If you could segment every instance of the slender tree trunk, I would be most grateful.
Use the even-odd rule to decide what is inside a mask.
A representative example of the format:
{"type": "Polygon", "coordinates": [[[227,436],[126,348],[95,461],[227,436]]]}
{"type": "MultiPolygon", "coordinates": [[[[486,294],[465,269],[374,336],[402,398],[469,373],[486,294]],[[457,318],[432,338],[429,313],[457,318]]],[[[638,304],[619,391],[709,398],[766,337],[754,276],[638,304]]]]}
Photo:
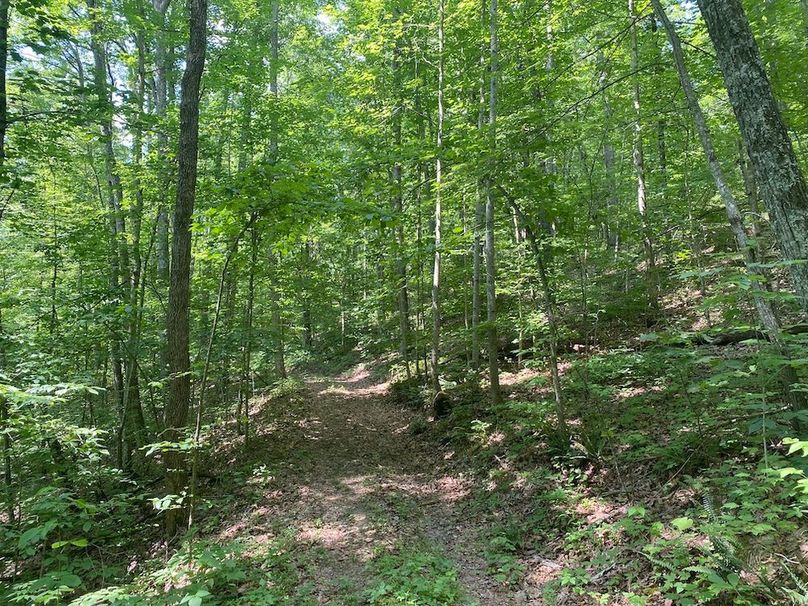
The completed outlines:
{"type": "MultiPolygon", "coordinates": [[[[178,441],[186,424],[191,394],[189,335],[191,260],[191,227],[196,193],[198,150],[200,84],[204,68],[207,40],[207,0],[188,0],[189,39],[181,88],[180,125],[176,203],[174,213],[167,330],[170,378],[168,399],[165,411],[165,439],[170,442],[178,441]]],[[[169,450],[165,455],[167,492],[175,496],[182,493],[187,475],[185,457],[176,451],[169,450]]],[[[166,513],[166,533],[169,538],[174,537],[182,522],[182,510],[173,509],[166,513]]]]}
{"type": "MultiPolygon", "coordinates": [[[[103,25],[98,12],[100,8],[95,0],[88,0],[87,6],[91,14],[91,31],[90,41],[94,64],[94,85],[98,103],[105,110],[100,122],[104,156],[104,168],[108,194],[110,234],[114,253],[111,257],[111,272],[115,277],[110,283],[115,289],[122,288],[129,307],[124,328],[129,337],[123,342],[117,334],[113,335],[112,351],[120,420],[118,431],[118,464],[128,467],[132,451],[145,439],[145,424],[139,398],[137,361],[130,347],[137,330],[137,288],[132,277],[140,270],[132,271],[129,239],[138,247],[137,256],[139,260],[139,234],[134,231],[127,235],[123,202],[123,189],[114,153],[111,94],[107,79],[107,58],[105,46],[102,40],[103,25]]],[[[142,153],[142,144],[140,138],[136,136],[134,154],[137,163],[142,153]]],[[[132,227],[137,227],[139,233],[140,211],[137,198],[131,214],[138,217],[132,227]]]]}
{"type": "Polygon", "coordinates": [[[254,223],[251,227],[251,240],[249,277],[246,312],[246,331],[244,349],[243,387],[241,391],[243,395],[243,422],[239,418],[236,423],[244,432],[246,447],[249,441],[250,413],[250,403],[253,392],[252,356],[253,342],[253,335],[255,288],[255,280],[257,265],[258,239],[258,233],[254,223]]]}
{"type": "MultiPolygon", "coordinates": [[[[126,400],[127,408],[126,447],[128,457],[136,456],[139,448],[146,443],[147,433],[140,392],[138,356],[140,344],[140,284],[143,274],[141,251],[142,216],[144,205],[144,198],[140,175],[143,159],[143,122],[145,118],[145,80],[146,76],[145,57],[145,33],[139,29],[136,35],[137,59],[135,78],[138,109],[136,126],[133,139],[133,158],[135,169],[133,184],[135,195],[135,203],[130,208],[130,256],[132,267],[129,288],[129,311],[126,373],[126,400]]],[[[138,5],[140,16],[145,20],[142,3],[138,5]]]]}
{"type": "Polygon", "coordinates": [[[272,101],[270,109],[270,126],[268,156],[269,161],[274,164],[278,159],[279,124],[278,115],[279,110],[278,103],[279,92],[278,87],[279,49],[279,0],[271,0],[270,46],[269,81],[270,94],[272,101]]]}
{"type": "Polygon", "coordinates": [[[490,157],[486,186],[485,225],[485,249],[486,281],[488,351],[490,391],[491,404],[498,404],[501,400],[498,361],[498,341],[496,321],[495,246],[494,240],[495,200],[494,184],[496,169],[496,131],[499,47],[497,25],[498,9],[496,0],[490,0],[489,16],[490,38],[490,74],[488,136],[490,157]]]}
{"type": "MultiPolygon", "coordinates": [[[[419,184],[416,191],[416,267],[417,271],[416,290],[416,304],[414,342],[414,355],[416,367],[416,375],[421,376],[421,353],[420,336],[424,328],[424,265],[423,242],[423,223],[422,210],[425,185],[419,184]]],[[[425,129],[421,103],[421,94],[420,75],[418,65],[415,66],[415,79],[420,82],[415,93],[416,130],[418,139],[422,141],[425,137],[425,129]]],[[[414,172],[419,175],[426,174],[421,170],[420,161],[414,166],[414,172]]],[[[427,366],[424,362],[424,376],[429,372],[427,366]]],[[[426,358],[426,344],[423,345],[424,359],[426,358]]]]}
{"type": "Polygon", "coordinates": [[[605,216],[602,221],[606,248],[616,254],[618,241],[617,235],[618,231],[614,215],[617,211],[619,203],[615,163],[615,149],[611,139],[610,132],[613,120],[613,111],[609,96],[609,91],[605,89],[608,79],[608,72],[606,68],[604,59],[600,54],[598,62],[601,66],[601,75],[599,81],[599,88],[604,89],[602,94],[603,102],[603,111],[606,123],[605,127],[603,147],[603,159],[607,188],[605,204],[605,216]]]}
{"type": "Polygon", "coordinates": [[[250,137],[252,125],[252,96],[250,90],[245,90],[242,96],[242,122],[240,134],[238,161],[238,171],[242,172],[247,168],[249,152],[251,145],[250,137]]]}
{"type": "Polygon", "coordinates": [[[808,312],[808,186],[796,158],[791,141],[767,76],[759,50],[740,0],[697,0],[713,44],[729,95],[749,156],[752,169],[762,197],[768,208],[774,232],[784,259],[792,262],[789,266],[794,288],[803,310],[808,312]]]}
{"type": "Polygon", "coordinates": [[[441,275],[442,202],[443,170],[442,162],[444,127],[444,38],[445,0],[438,0],[438,79],[437,102],[436,157],[436,182],[434,242],[434,258],[432,280],[432,324],[431,377],[432,389],[435,394],[441,391],[439,362],[441,333],[441,306],[440,297],[441,275]]]}
{"type": "Polygon", "coordinates": [[[240,231],[227,251],[218,282],[217,294],[212,323],[205,352],[204,363],[199,385],[199,393],[198,404],[195,418],[193,440],[194,446],[192,458],[191,475],[189,490],[190,501],[189,505],[188,524],[189,528],[193,523],[194,509],[197,500],[198,470],[202,422],[204,411],[206,393],[212,353],[222,308],[222,304],[228,270],[231,262],[238,249],[239,241],[246,231],[251,228],[256,217],[254,213],[249,221],[240,231]]]}
{"type": "MultiPolygon", "coordinates": [[[[426,334],[426,322],[424,274],[423,235],[421,203],[425,200],[431,200],[432,194],[430,163],[425,161],[420,163],[420,171],[423,183],[419,187],[419,206],[417,211],[419,254],[419,282],[420,312],[420,330],[426,334]]],[[[419,140],[427,144],[432,136],[431,127],[427,133],[427,125],[423,117],[424,113],[421,109],[421,89],[420,80],[421,72],[415,72],[419,78],[419,86],[416,96],[417,132],[419,140]]],[[[422,351],[423,357],[424,381],[431,384],[431,376],[429,358],[431,347],[425,343],[422,351]]]]}
{"type": "Polygon", "coordinates": [[[3,437],[3,450],[4,468],[3,473],[4,477],[5,493],[4,497],[6,506],[6,510],[7,524],[13,525],[15,521],[15,498],[12,471],[10,415],[8,402],[4,395],[0,395],[0,421],[2,421],[3,437]]]}
{"type": "Polygon", "coordinates": [[[269,256],[269,265],[271,269],[270,278],[271,284],[270,288],[271,304],[271,332],[274,343],[274,349],[273,356],[276,376],[281,379],[287,378],[287,372],[285,362],[285,342],[284,325],[281,305],[279,299],[281,294],[275,285],[280,281],[281,270],[280,255],[277,259],[274,252],[270,251],[269,256]]]}
{"type": "MultiPolygon", "coordinates": [[[[482,253],[483,247],[485,183],[484,179],[478,179],[475,203],[475,211],[473,232],[472,271],[472,368],[475,374],[480,372],[480,329],[481,307],[482,253]]],[[[477,127],[478,136],[482,139],[484,130],[486,107],[486,50],[484,42],[481,42],[479,59],[480,77],[478,95],[478,104],[477,127]]],[[[487,13],[486,0],[482,0],[480,16],[481,31],[484,27],[487,13]]]]}
{"type": "Polygon", "coordinates": [[[302,314],[303,318],[303,343],[305,351],[309,352],[313,351],[314,330],[313,325],[311,309],[311,304],[310,281],[312,257],[311,252],[311,241],[307,238],[304,243],[303,250],[303,255],[304,265],[302,274],[304,278],[303,293],[303,310],[302,314]]]}
{"type": "Polygon", "coordinates": [[[480,369],[480,322],[482,307],[481,287],[482,277],[482,240],[484,228],[484,195],[483,188],[479,186],[475,200],[475,206],[472,260],[472,307],[471,320],[472,342],[472,370],[477,374],[480,369]]]}
{"type": "Polygon", "coordinates": [[[644,252],[646,260],[647,288],[649,303],[652,315],[656,315],[659,305],[658,280],[651,222],[648,211],[647,202],[647,190],[643,144],[640,83],[639,76],[638,37],[637,33],[635,0],[629,0],[628,4],[629,8],[631,47],[631,69],[633,74],[632,87],[634,114],[634,141],[633,158],[637,182],[637,204],[642,223],[644,252]]]}
{"type": "MultiPolygon", "coordinates": [[[[725,207],[730,225],[738,247],[743,256],[748,270],[753,276],[758,271],[753,246],[749,243],[737,202],[728,185],[717,157],[715,149],[709,129],[684,61],[684,55],[677,32],[665,12],[660,0],[650,0],[658,17],[662,22],[668,35],[681,85],[700,138],[710,171],[725,207]]],[[[765,298],[763,287],[757,280],[752,279],[752,293],[759,318],[771,341],[779,347],[782,353],[787,354],[782,338],[782,333],[779,321],[769,299],[765,298]]],[[[795,408],[800,409],[805,405],[804,398],[792,389],[792,385],[797,379],[793,368],[787,365],[783,367],[781,379],[786,396],[795,408]]]]}
{"type": "MultiPolygon", "coordinates": [[[[766,261],[761,241],[760,212],[758,201],[758,190],[754,175],[750,165],[748,154],[741,138],[738,138],[738,161],[744,183],[744,191],[750,213],[750,223],[752,242],[755,252],[755,258],[760,263],[765,263],[766,261]]],[[[768,276],[766,280],[768,286],[768,276]]]]}
{"type": "MultiPolygon", "coordinates": [[[[404,100],[402,95],[401,74],[401,41],[398,35],[395,42],[391,69],[392,73],[395,98],[392,119],[394,151],[395,158],[392,169],[392,176],[394,192],[393,205],[393,211],[397,216],[398,220],[394,229],[396,240],[395,263],[397,299],[399,318],[399,356],[405,368],[407,378],[411,378],[411,371],[409,361],[409,308],[407,278],[407,265],[405,253],[404,218],[402,179],[402,167],[399,157],[401,153],[402,139],[402,121],[404,100]]],[[[397,25],[401,18],[400,8],[396,6],[393,13],[393,17],[397,25]]]]}
{"type": "MultiPolygon", "coordinates": [[[[158,122],[157,135],[157,153],[160,160],[159,177],[159,201],[156,262],[157,268],[157,283],[163,288],[167,288],[169,281],[170,251],[170,236],[168,192],[170,188],[170,168],[167,161],[168,151],[168,138],[165,121],[168,102],[168,76],[170,56],[166,47],[167,28],[166,17],[170,0],[152,0],[152,5],[158,17],[155,36],[154,71],[155,87],[154,114],[158,122]]],[[[164,350],[163,357],[167,359],[167,354],[164,350]]]]}
{"type": "MultiPolygon", "coordinates": [[[[6,148],[5,146],[8,123],[7,114],[7,79],[6,75],[8,56],[8,39],[10,4],[10,0],[0,0],[0,176],[2,176],[6,157],[6,148]]],[[[2,211],[0,211],[0,218],[2,218],[2,211]]]]}
{"type": "Polygon", "coordinates": [[[512,208],[518,221],[523,228],[536,262],[543,293],[543,305],[548,324],[550,334],[549,344],[550,366],[553,389],[559,426],[566,434],[566,413],[560,379],[558,352],[558,324],[555,301],[546,268],[540,242],[535,232],[528,223],[525,215],[513,197],[509,195],[503,188],[499,188],[512,208]]]}

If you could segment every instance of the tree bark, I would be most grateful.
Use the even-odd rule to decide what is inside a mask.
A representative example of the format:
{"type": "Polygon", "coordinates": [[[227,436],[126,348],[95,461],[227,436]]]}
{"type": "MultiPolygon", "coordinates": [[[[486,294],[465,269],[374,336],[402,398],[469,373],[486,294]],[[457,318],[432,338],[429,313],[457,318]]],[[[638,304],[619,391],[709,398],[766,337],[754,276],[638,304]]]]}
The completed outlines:
{"type": "Polygon", "coordinates": [[[168,78],[169,64],[171,57],[166,48],[166,17],[170,0],[152,0],[152,6],[158,16],[158,21],[155,39],[155,87],[154,114],[158,121],[157,138],[157,150],[160,161],[160,191],[157,234],[157,280],[163,289],[169,284],[170,250],[170,231],[167,195],[169,190],[170,170],[166,160],[168,153],[168,138],[164,121],[168,104],[168,78]]]}
{"type": "MultiPolygon", "coordinates": [[[[180,125],[176,202],[174,212],[167,329],[168,353],[170,374],[168,399],[165,411],[165,439],[175,443],[181,436],[187,420],[191,394],[189,334],[191,259],[191,226],[196,194],[198,158],[200,85],[204,67],[207,42],[207,0],[188,0],[189,40],[186,55],[186,63],[181,86],[180,125]]],[[[165,455],[167,492],[176,496],[182,493],[187,475],[185,457],[178,452],[170,450],[165,455]]],[[[182,510],[175,509],[167,511],[166,532],[169,538],[174,536],[182,524],[182,510]]]]}
{"type": "Polygon", "coordinates": [[[271,304],[271,332],[274,342],[274,349],[273,356],[276,375],[281,379],[287,378],[287,373],[285,363],[285,343],[284,326],[281,306],[279,299],[281,294],[278,290],[275,285],[279,280],[279,276],[281,275],[280,256],[276,260],[274,252],[270,250],[269,255],[269,265],[271,269],[270,278],[271,284],[270,288],[271,304]]]}
{"type": "Polygon", "coordinates": [[[432,281],[432,316],[433,322],[431,360],[431,377],[432,389],[435,394],[441,391],[439,362],[441,333],[441,305],[440,298],[441,276],[442,201],[443,171],[442,161],[444,129],[444,44],[445,0],[438,0],[438,79],[437,102],[436,157],[436,182],[434,242],[434,257],[432,281]]]}
{"type": "MultiPolygon", "coordinates": [[[[8,124],[7,109],[7,79],[6,75],[8,56],[8,37],[10,5],[10,0],[0,0],[0,178],[3,178],[3,172],[6,156],[6,150],[5,143],[8,124]]],[[[2,212],[0,212],[0,219],[2,216],[2,212]]]]}
{"type": "MultiPolygon", "coordinates": [[[[482,242],[484,229],[485,183],[484,179],[478,179],[475,203],[475,211],[473,232],[472,271],[472,369],[474,373],[479,373],[480,367],[480,322],[482,305],[481,298],[482,263],[482,242]]],[[[486,99],[485,95],[486,83],[486,51],[485,44],[481,42],[479,59],[480,75],[478,98],[477,132],[482,140],[483,135],[486,110],[486,99]]],[[[482,0],[480,16],[481,31],[485,25],[486,7],[486,0],[482,0]]]]}
{"type": "MultiPolygon", "coordinates": [[[[129,284],[129,300],[128,329],[125,397],[127,409],[126,443],[127,455],[130,459],[147,442],[147,431],[142,407],[139,376],[138,355],[140,344],[140,304],[139,292],[143,271],[141,252],[142,218],[144,199],[140,175],[143,161],[143,128],[145,100],[145,80],[146,76],[145,59],[145,33],[140,28],[136,34],[137,60],[134,77],[137,100],[137,114],[133,140],[133,161],[135,168],[133,183],[135,202],[129,209],[130,229],[130,242],[131,278],[129,284]]],[[[145,19],[142,4],[139,4],[140,17],[145,19]]]]}
{"type": "Polygon", "coordinates": [[[253,393],[252,359],[255,290],[255,281],[257,265],[258,233],[254,223],[250,228],[251,235],[249,277],[245,318],[245,335],[242,380],[242,387],[240,391],[240,402],[243,402],[243,413],[239,409],[237,416],[237,426],[243,433],[245,437],[245,447],[249,441],[250,401],[253,393]]]}
{"type": "Polygon", "coordinates": [[[279,39],[279,0],[271,0],[270,47],[270,52],[269,73],[270,79],[269,84],[270,94],[272,101],[270,109],[270,136],[268,152],[268,156],[269,162],[273,164],[277,162],[278,158],[279,137],[278,126],[278,100],[279,96],[278,85],[279,39]]]}
{"type": "Polygon", "coordinates": [[[618,230],[613,215],[617,210],[619,203],[615,163],[615,148],[609,135],[613,120],[613,111],[609,96],[609,91],[605,89],[608,79],[608,73],[602,53],[598,62],[601,66],[601,75],[599,79],[599,87],[603,90],[603,111],[606,123],[605,127],[603,147],[603,159],[607,188],[605,204],[605,216],[601,222],[603,226],[604,238],[607,250],[611,251],[616,255],[618,243],[618,230]]]}
{"type": "MultiPolygon", "coordinates": [[[[393,211],[398,219],[395,228],[396,245],[395,262],[397,299],[399,318],[399,356],[405,368],[407,378],[411,378],[411,371],[409,363],[409,306],[407,280],[407,265],[405,253],[404,220],[403,194],[402,183],[402,167],[399,157],[401,153],[402,137],[402,121],[404,100],[402,95],[401,74],[401,45],[400,36],[396,36],[393,52],[392,71],[395,98],[392,119],[394,150],[395,157],[392,169],[392,176],[394,192],[393,203],[393,211]]],[[[401,17],[400,7],[396,6],[393,15],[394,20],[397,24],[401,17]]]]}
{"type": "MultiPolygon", "coordinates": [[[[141,199],[139,209],[137,197],[131,212],[134,219],[130,226],[132,232],[127,235],[125,211],[123,205],[123,188],[117,165],[114,150],[111,92],[107,78],[108,63],[105,45],[101,39],[103,24],[99,14],[101,8],[95,0],[88,0],[87,6],[91,16],[90,42],[93,59],[94,86],[98,102],[103,111],[100,122],[101,136],[104,152],[104,170],[107,187],[110,237],[113,253],[110,257],[112,279],[109,283],[113,290],[124,289],[121,295],[129,304],[124,329],[128,336],[125,341],[115,334],[112,338],[111,349],[116,382],[116,392],[119,410],[118,447],[118,464],[125,467],[129,467],[131,453],[145,441],[145,423],[140,402],[137,361],[132,350],[134,337],[137,331],[137,285],[134,281],[134,276],[139,276],[139,268],[132,269],[131,260],[135,259],[139,262],[139,240],[141,199]]],[[[142,141],[137,135],[134,141],[134,153],[136,163],[142,153],[142,141]]]]}
{"type": "Polygon", "coordinates": [[[803,311],[808,312],[808,186],[796,158],[791,141],[767,76],[759,50],[740,0],[697,0],[712,40],[734,112],[749,155],[751,166],[762,197],[768,208],[774,232],[783,257],[788,262],[793,285],[803,311]]]}
{"type": "MultiPolygon", "coordinates": [[[[684,61],[684,55],[678,35],[672,23],[665,12],[660,0],[650,0],[657,15],[662,22],[668,35],[681,85],[700,138],[710,171],[725,207],[728,219],[739,250],[742,254],[748,271],[754,276],[758,271],[753,246],[750,244],[736,200],[728,185],[717,157],[711,134],[684,61]]],[[[757,279],[752,279],[752,295],[760,321],[771,341],[776,344],[782,353],[787,356],[787,352],[782,339],[781,326],[770,300],[765,297],[763,287],[757,279]]],[[[786,397],[797,410],[804,406],[804,398],[791,388],[797,379],[794,369],[786,364],[781,372],[781,380],[786,397]]]]}
{"type": "Polygon", "coordinates": [[[641,99],[639,76],[639,59],[637,27],[636,22],[638,18],[636,13],[635,0],[628,0],[629,9],[631,48],[632,89],[634,113],[634,138],[633,159],[637,182],[637,206],[642,222],[643,244],[646,261],[647,294],[652,315],[656,315],[659,305],[658,280],[656,266],[656,260],[651,223],[647,206],[647,190],[642,130],[641,99]]]}
{"type": "Polygon", "coordinates": [[[496,131],[499,47],[497,24],[498,9],[496,0],[490,0],[489,15],[490,47],[490,71],[488,135],[490,157],[486,185],[485,228],[485,249],[486,281],[488,353],[490,389],[490,398],[492,405],[501,402],[498,361],[498,342],[496,320],[495,246],[494,235],[495,203],[494,183],[496,168],[496,131]]]}
{"type": "Polygon", "coordinates": [[[551,376],[556,407],[556,411],[559,427],[565,434],[567,433],[566,412],[560,378],[558,351],[558,324],[555,301],[547,273],[539,239],[528,223],[525,215],[514,198],[502,189],[500,189],[513,209],[517,222],[523,227],[536,263],[543,292],[543,307],[547,319],[550,339],[549,347],[551,376]]]}

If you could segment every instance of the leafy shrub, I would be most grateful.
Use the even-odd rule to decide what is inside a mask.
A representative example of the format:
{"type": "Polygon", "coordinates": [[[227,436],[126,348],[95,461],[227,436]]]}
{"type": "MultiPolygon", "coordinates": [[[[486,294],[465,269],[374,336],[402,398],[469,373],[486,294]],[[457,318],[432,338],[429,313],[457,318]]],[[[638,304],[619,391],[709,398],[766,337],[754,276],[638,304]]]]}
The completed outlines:
{"type": "Polygon", "coordinates": [[[277,399],[294,397],[300,395],[305,389],[305,384],[299,379],[295,377],[287,377],[276,382],[270,390],[268,394],[271,399],[277,399]]]}
{"type": "Polygon", "coordinates": [[[417,409],[424,408],[428,402],[428,390],[418,378],[414,376],[408,379],[404,379],[393,382],[390,387],[390,395],[391,399],[396,405],[408,408],[417,409]]]}

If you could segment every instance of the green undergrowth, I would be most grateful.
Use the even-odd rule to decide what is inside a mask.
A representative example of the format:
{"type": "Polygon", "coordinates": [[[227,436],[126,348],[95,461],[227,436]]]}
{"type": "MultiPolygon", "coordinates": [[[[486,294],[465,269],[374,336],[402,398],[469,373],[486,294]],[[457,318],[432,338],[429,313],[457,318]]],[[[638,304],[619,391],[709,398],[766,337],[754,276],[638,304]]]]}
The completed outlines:
{"type": "Polygon", "coordinates": [[[661,599],[677,605],[708,604],[723,605],[808,604],[808,565],[800,550],[808,535],[805,516],[808,511],[808,444],[798,441],[806,416],[785,404],[778,378],[783,367],[790,364],[799,379],[794,391],[803,390],[808,361],[805,340],[790,342],[791,358],[786,360],[770,347],[754,341],[726,348],[685,346],[682,336],[646,335],[639,350],[615,350],[566,361],[562,380],[567,422],[561,426],[544,372],[515,386],[503,404],[489,408],[476,386],[460,384],[449,392],[453,403],[452,415],[431,426],[477,469],[479,487],[469,509],[494,518],[483,547],[492,577],[503,584],[522,586],[527,568],[544,561],[543,580],[534,590],[550,605],[573,593],[588,603],[652,604],[661,599]]]}
{"type": "MultiPolygon", "coordinates": [[[[289,532],[273,539],[220,542],[209,540],[187,540],[166,563],[157,558],[147,563],[143,572],[130,584],[110,587],[87,593],[69,602],[70,606],[120,605],[125,606],[164,606],[177,605],[200,606],[219,606],[230,605],[259,606],[282,604],[290,606],[308,606],[318,603],[312,594],[314,585],[309,581],[311,561],[305,549],[299,548],[289,532]]],[[[25,596],[21,596],[24,600],[10,603],[55,603],[43,600],[36,602],[25,596]]]]}
{"type": "Polygon", "coordinates": [[[458,579],[458,569],[452,561],[428,546],[407,546],[394,553],[384,553],[373,560],[370,565],[370,570],[374,580],[365,595],[368,604],[372,606],[469,606],[473,604],[464,593],[458,579]]]}

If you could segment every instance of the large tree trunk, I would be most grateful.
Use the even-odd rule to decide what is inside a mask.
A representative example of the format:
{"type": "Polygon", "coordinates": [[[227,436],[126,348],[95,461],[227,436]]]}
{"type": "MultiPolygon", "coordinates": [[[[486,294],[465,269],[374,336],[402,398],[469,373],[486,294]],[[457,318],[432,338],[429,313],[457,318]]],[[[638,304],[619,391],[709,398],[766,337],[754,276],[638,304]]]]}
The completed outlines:
{"type": "MultiPolygon", "coordinates": [[[[725,207],[729,222],[738,247],[742,254],[747,268],[752,276],[757,273],[755,250],[749,242],[738,205],[728,185],[717,157],[710,132],[686,66],[680,40],[674,27],[664,10],[660,0],[650,0],[657,15],[662,22],[668,35],[681,85],[700,138],[710,171],[725,207]]],[[[770,340],[778,346],[783,354],[788,354],[782,340],[781,327],[770,300],[765,297],[764,289],[758,281],[752,279],[752,293],[759,318],[770,340]]],[[[781,379],[786,397],[797,410],[804,406],[804,399],[799,393],[793,391],[792,386],[797,380],[793,367],[786,365],[781,372],[781,379]]]]}
{"type": "Polygon", "coordinates": [[[808,311],[808,187],[798,164],[791,141],[766,74],[761,56],[740,0],[697,0],[715,49],[729,95],[762,197],[768,208],[776,237],[783,257],[792,262],[789,267],[795,290],[804,311],[808,311]]]}
{"type": "MultiPolygon", "coordinates": [[[[179,440],[186,424],[191,394],[189,330],[191,261],[191,226],[195,200],[197,176],[200,84],[204,68],[207,40],[207,0],[188,0],[189,16],[189,39],[186,56],[186,64],[181,86],[180,125],[176,202],[174,214],[167,325],[167,336],[170,377],[168,399],[165,411],[165,439],[171,442],[179,440]]],[[[168,450],[165,454],[167,492],[176,496],[182,493],[187,476],[185,457],[178,452],[168,450]]],[[[166,533],[169,538],[175,535],[182,522],[182,510],[168,510],[166,521],[166,533]]]]}
{"type": "Polygon", "coordinates": [[[490,68],[489,113],[488,129],[490,161],[486,183],[485,228],[485,248],[487,316],[488,353],[491,404],[498,404],[501,399],[498,362],[498,342],[496,322],[495,250],[494,237],[495,199],[494,183],[496,168],[496,125],[499,45],[498,41],[497,20],[498,13],[497,0],[491,0],[489,12],[490,42],[490,68]]]}

